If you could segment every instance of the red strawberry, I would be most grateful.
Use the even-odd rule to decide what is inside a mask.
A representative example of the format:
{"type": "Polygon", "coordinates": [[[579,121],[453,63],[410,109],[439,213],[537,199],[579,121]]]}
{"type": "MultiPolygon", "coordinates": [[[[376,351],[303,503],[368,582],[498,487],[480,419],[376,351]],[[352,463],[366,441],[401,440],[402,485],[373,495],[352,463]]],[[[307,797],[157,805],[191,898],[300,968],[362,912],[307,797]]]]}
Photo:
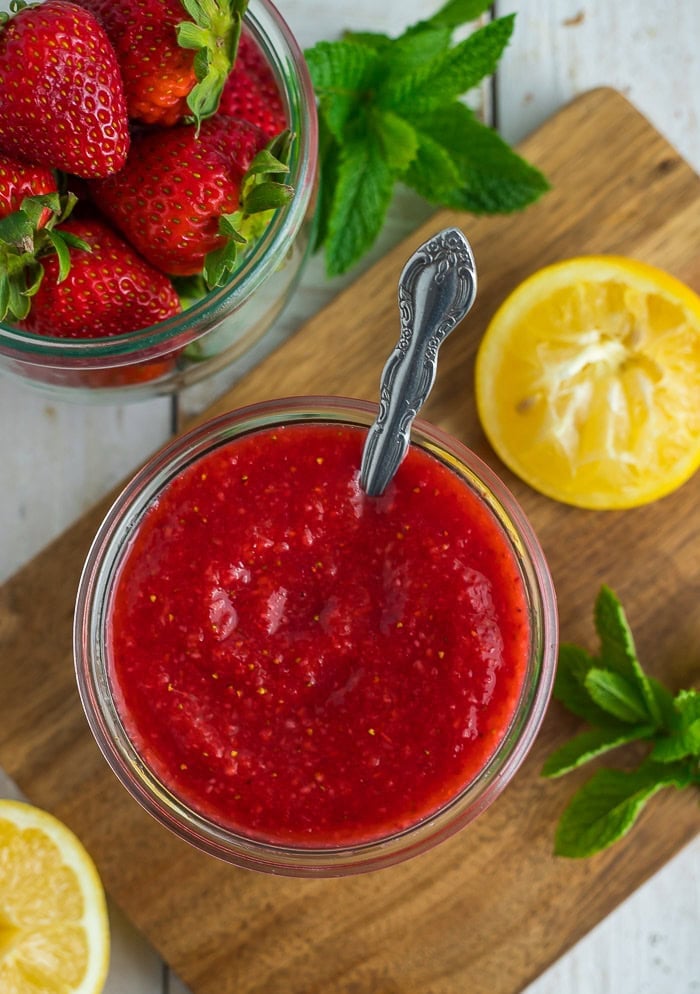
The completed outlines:
{"type": "Polygon", "coordinates": [[[66,0],[47,0],[42,4],[23,7],[0,28],[0,148],[8,155],[85,176],[105,176],[119,169],[125,161],[129,143],[128,124],[121,80],[115,54],[104,31],[91,14],[66,0]]]}
{"type": "Polygon", "coordinates": [[[137,250],[153,265],[164,272],[176,275],[191,275],[202,271],[208,253],[223,247],[227,239],[219,232],[220,218],[239,210],[242,178],[254,157],[266,144],[266,135],[252,124],[217,115],[203,122],[199,136],[194,125],[152,131],[135,137],[126,165],[120,173],[91,185],[94,201],[137,250]]]}
{"type": "Polygon", "coordinates": [[[234,61],[242,17],[247,6],[247,0],[203,0],[185,5],[178,0],[75,0],[100,19],[117,53],[124,83],[130,117],[151,124],[174,125],[187,115],[194,115],[197,120],[216,111],[223,85],[234,61]]]}
{"type": "Polygon", "coordinates": [[[244,119],[258,126],[271,138],[277,135],[287,127],[286,117],[280,93],[271,70],[254,41],[247,34],[242,34],[235,64],[227,80],[222,93],[219,108],[220,113],[244,119]]]}
{"type": "Polygon", "coordinates": [[[141,329],[178,313],[180,309],[179,299],[170,281],[150,266],[104,222],[96,218],[84,219],[68,219],[59,230],[85,242],[92,250],[70,249],[71,265],[68,274],[59,283],[59,260],[57,254],[43,257],[44,275],[38,290],[32,299],[31,310],[20,326],[31,332],[63,338],[93,338],[117,335],[141,329]]]}
{"type": "MultiPolygon", "coordinates": [[[[20,209],[23,198],[57,192],[56,178],[52,171],[44,167],[13,159],[0,153],[0,219],[20,209]]],[[[40,217],[37,227],[44,227],[52,213],[47,207],[40,217]]]]}

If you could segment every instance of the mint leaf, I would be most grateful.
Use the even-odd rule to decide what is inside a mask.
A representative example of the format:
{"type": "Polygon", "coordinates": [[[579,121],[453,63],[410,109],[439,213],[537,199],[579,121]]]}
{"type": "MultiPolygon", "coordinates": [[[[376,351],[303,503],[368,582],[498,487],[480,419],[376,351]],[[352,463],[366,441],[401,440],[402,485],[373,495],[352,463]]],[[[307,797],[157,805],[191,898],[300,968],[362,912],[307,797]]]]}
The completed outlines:
{"type": "Polygon", "coordinates": [[[431,25],[444,25],[453,29],[465,23],[475,20],[491,8],[492,0],[450,0],[425,23],[431,25]]]}
{"type": "Polygon", "coordinates": [[[683,720],[693,723],[700,719],[700,691],[692,690],[681,690],[676,697],[674,701],[675,708],[681,716],[683,720]]]}
{"type": "Polygon", "coordinates": [[[392,45],[392,40],[388,35],[378,32],[357,32],[348,30],[343,33],[342,40],[349,43],[359,44],[372,49],[378,52],[384,51],[392,45]]]}
{"type": "Polygon", "coordinates": [[[674,706],[676,720],[669,735],[658,739],[651,753],[651,759],[663,763],[673,762],[688,757],[700,757],[700,693],[693,690],[683,690],[675,697],[674,706]]]}
{"type": "Polygon", "coordinates": [[[554,697],[574,714],[595,726],[620,730],[622,724],[594,702],[585,686],[585,679],[590,670],[595,666],[595,660],[585,649],[569,643],[564,643],[559,646],[558,664],[553,693],[554,697]]]}
{"type": "Polygon", "coordinates": [[[389,170],[397,176],[405,172],[415,158],[418,148],[418,138],[414,128],[406,121],[393,112],[386,110],[376,110],[369,116],[369,125],[376,133],[378,141],[381,147],[381,153],[389,170]]]}
{"type": "Polygon", "coordinates": [[[678,722],[678,714],[676,710],[674,698],[670,691],[658,681],[651,677],[647,677],[648,683],[656,703],[656,707],[661,718],[661,727],[668,730],[675,728],[678,722]]]}
{"type": "Polygon", "coordinates": [[[441,147],[454,163],[461,180],[451,190],[440,187],[416,189],[431,202],[477,214],[506,213],[520,209],[537,198],[550,187],[540,171],[517,155],[497,133],[477,120],[473,112],[463,104],[455,103],[434,110],[429,114],[416,114],[412,119],[421,143],[425,136],[441,147]]]}
{"type": "Polygon", "coordinates": [[[510,15],[490,22],[450,49],[425,63],[417,66],[397,79],[393,78],[378,86],[378,99],[381,105],[410,113],[418,113],[431,110],[459,97],[493,72],[512,34],[515,15],[510,15]]]}
{"type": "Polygon", "coordinates": [[[555,855],[577,858],[587,857],[608,847],[628,832],[637,819],[647,801],[660,790],[671,785],[682,787],[688,784],[688,774],[674,768],[648,764],[635,772],[601,769],[574,795],[559,821],[555,836],[555,855]]]}
{"type": "Polygon", "coordinates": [[[563,745],[548,757],[541,771],[543,776],[551,778],[560,776],[609,751],[627,743],[650,735],[654,730],[652,725],[629,725],[620,730],[597,728],[585,731],[563,745]]]}
{"type": "Polygon", "coordinates": [[[430,202],[439,202],[442,194],[447,195],[458,186],[461,180],[460,172],[453,158],[446,149],[424,133],[415,132],[418,143],[415,156],[403,178],[405,183],[430,202]]]}
{"type": "Polygon", "coordinates": [[[314,229],[312,233],[312,251],[315,253],[321,249],[328,237],[328,225],[338,178],[340,155],[340,146],[333,136],[324,118],[319,117],[319,151],[318,204],[314,219],[314,229]]]}
{"type": "Polygon", "coordinates": [[[413,71],[415,67],[435,58],[448,50],[453,30],[446,26],[434,26],[426,22],[409,30],[393,42],[390,49],[383,49],[389,80],[396,80],[413,71]]]}
{"type": "Polygon", "coordinates": [[[600,657],[593,657],[585,649],[565,643],[561,646],[554,695],[572,711],[597,726],[586,730],[555,751],[544,764],[542,774],[551,777],[560,776],[611,749],[629,742],[646,741],[651,748],[641,765],[632,772],[601,769],[576,793],[562,815],[555,837],[555,854],[582,858],[607,847],[631,828],[647,800],[662,787],[672,785],[681,788],[700,783],[700,691],[683,690],[674,698],[664,686],[644,673],[637,657],[633,637],[620,601],[608,587],[602,586],[594,605],[594,622],[601,641],[600,657]]]}
{"type": "Polygon", "coordinates": [[[340,149],[337,180],[332,201],[325,247],[327,272],[332,276],[343,272],[372,245],[381,228],[387,212],[393,189],[393,178],[377,141],[359,140],[348,142],[340,149]]]}
{"type": "Polygon", "coordinates": [[[595,626],[601,642],[601,660],[607,668],[613,670],[638,687],[646,702],[650,712],[657,722],[661,724],[661,713],[653,690],[650,686],[648,678],[639,663],[633,637],[623,608],[619,600],[610,588],[603,584],[596,599],[594,610],[594,618],[595,626]]]}
{"type": "Polygon", "coordinates": [[[600,707],[622,721],[630,723],[649,721],[649,715],[644,700],[633,685],[617,673],[594,666],[587,674],[584,683],[586,689],[595,703],[600,707]]]}
{"type": "Polygon", "coordinates": [[[345,128],[355,112],[365,104],[365,95],[374,85],[379,64],[378,53],[371,47],[355,42],[320,42],[304,53],[315,91],[319,99],[319,110],[325,119],[332,134],[342,143],[345,137],[345,128]]]}
{"type": "Polygon", "coordinates": [[[524,208],[549,187],[541,173],[526,163],[494,133],[477,122],[459,99],[494,69],[513,31],[513,14],[490,22],[455,44],[453,30],[488,10],[485,0],[448,0],[433,16],[410,26],[398,39],[376,32],[347,32],[340,42],[321,42],[304,52],[318,100],[321,137],[319,155],[321,184],[313,250],[326,246],[327,275],[336,275],[349,269],[370,246],[384,223],[386,199],[398,179],[406,182],[433,204],[481,213],[500,213],[524,208]],[[350,162],[371,178],[366,202],[362,202],[356,177],[350,176],[350,162]],[[342,246],[340,218],[351,222],[346,244],[342,246]],[[444,136],[432,129],[432,117],[440,114],[444,136]],[[381,214],[370,222],[368,212],[372,203],[379,205],[381,214]],[[357,219],[348,212],[348,203],[355,203],[361,211],[357,219]]]}

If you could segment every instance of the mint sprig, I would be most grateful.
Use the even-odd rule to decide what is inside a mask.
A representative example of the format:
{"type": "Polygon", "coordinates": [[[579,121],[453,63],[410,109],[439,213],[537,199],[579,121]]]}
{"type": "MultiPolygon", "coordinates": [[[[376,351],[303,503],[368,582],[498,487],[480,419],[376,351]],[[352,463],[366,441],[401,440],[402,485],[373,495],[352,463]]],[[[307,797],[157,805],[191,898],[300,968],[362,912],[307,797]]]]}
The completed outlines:
{"type": "Polygon", "coordinates": [[[496,132],[480,122],[460,98],[495,70],[513,31],[514,15],[496,18],[455,44],[454,31],[482,15],[491,5],[483,0],[450,0],[429,19],[412,25],[396,39],[380,33],[347,32],[340,42],[321,42],[304,52],[319,103],[320,135],[320,208],[315,248],[324,248],[327,275],[344,274],[372,246],[383,225],[395,185],[401,181],[431,203],[477,214],[509,213],[527,206],[549,188],[545,176],[511,149],[496,132]]]}
{"type": "Polygon", "coordinates": [[[572,712],[587,721],[590,727],[556,750],[546,761],[541,773],[548,778],[560,776],[617,747],[637,741],[648,746],[644,759],[632,770],[600,769],[575,793],[562,815],[555,834],[555,854],[568,857],[585,857],[607,848],[629,831],[649,799],[664,787],[700,786],[700,691],[684,689],[674,696],[665,687],[645,673],[637,657],[633,636],[623,609],[614,592],[604,585],[596,598],[593,621],[600,640],[600,653],[595,657],[579,646],[562,644],[553,695],[572,712]]]}

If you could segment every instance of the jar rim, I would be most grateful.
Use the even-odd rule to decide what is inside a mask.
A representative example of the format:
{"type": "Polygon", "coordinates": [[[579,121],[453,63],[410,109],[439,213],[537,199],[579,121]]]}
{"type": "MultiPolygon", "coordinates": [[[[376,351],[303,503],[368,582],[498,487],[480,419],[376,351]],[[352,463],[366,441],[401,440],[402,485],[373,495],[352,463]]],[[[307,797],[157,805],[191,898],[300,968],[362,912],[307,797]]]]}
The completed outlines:
{"type": "Polygon", "coordinates": [[[163,825],[201,850],[237,865],[292,876],[339,876],[387,866],[424,851],[463,828],[498,796],[523,762],[544,717],[554,678],[558,632],[555,590],[540,544],[525,514],[500,478],[474,453],[454,437],[422,420],[415,421],[412,442],[435,456],[455,472],[485,500],[509,540],[519,567],[530,613],[531,635],[528,668],[518,704],[500,743],[480,773],[456,795],[429,816],[392,835],[362,843],[315,848],[267,842],[227,829],[195,811],[168,789],[143,760],[125,730],[113,699],[105,643],[105,615],[115,576],[131,535],[153,499],[182,471],[212,449],[247,434],[285,423],[333,422],[368,427],[378,410],[375,404],[350,398],[313,396],[278,399],[247,406],[204,423],[165,445],[131,480],[110,508],[91,545],[79,584],[74,625],[74,658],[79,692],[90,727],[105,758],[129,793],[163,825]]]}
{"type": "Polygon", "coordinates": [[[29,332],[0,321],[0,354],[39,366],[45,363],[71,367],[109,360],[118,365],[158,357],[195,340],[217,325],[227,314],[234,301],[237,307],[249,297],[279,263],[280,255],[294,239],[310,208],[315,190],[318,143],[318,126],[314,91],[303,53],[286,21],[271,0],[251,0],[244,17],[244,25],[262,50],[274,74],[286,106],[290,127],[296,137],[291,153],[290,180],[296,193],[287,206],[277,210],[265,232],[229,281],[206,294],[202,299],[174,316],[134,332],[92,339],[59,338],[29,332]]]}

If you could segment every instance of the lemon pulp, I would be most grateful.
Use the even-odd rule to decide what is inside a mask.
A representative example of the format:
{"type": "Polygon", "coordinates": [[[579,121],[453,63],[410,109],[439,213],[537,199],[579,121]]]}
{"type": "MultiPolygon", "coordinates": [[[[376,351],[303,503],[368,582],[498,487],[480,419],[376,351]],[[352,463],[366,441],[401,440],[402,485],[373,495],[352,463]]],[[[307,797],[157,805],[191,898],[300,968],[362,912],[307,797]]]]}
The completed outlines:
{"type": "Polygon", "coordinates": [[[104,891],[92,861],[77,837],[54,817],[30,805],[10,800],[0,800],[0,992],[7,994],[100,994],[106,978],[109,958],[109,929],[104,891]]]}
{"type": "Polygon", "coordinates": [[[643,504],[670,492],[687,480],[700,465],[700,298],[684,284],[659,269],[629,258],[610,256],[589,256],[569,260],[541,269],[514,290],[495,314],[480,345],[476,367],[476,399],[480,420],[491,445],[507,466],[534,488],[555,499],[588,508],[623,508],[643,504]]]}

